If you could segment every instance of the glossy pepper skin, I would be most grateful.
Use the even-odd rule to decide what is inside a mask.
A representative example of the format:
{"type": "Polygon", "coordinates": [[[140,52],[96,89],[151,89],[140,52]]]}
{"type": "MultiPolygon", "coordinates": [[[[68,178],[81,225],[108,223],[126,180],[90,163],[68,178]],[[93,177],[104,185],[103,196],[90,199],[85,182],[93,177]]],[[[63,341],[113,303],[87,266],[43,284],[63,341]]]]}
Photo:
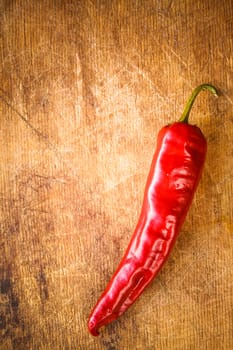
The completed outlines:
{"type": "Polygon", "coordinates": [[[198,93],[202,90],[207,89],[216,95],[216,89],[208,84],[202,84],[194,90],[179,121],[162,128],[158,134],[157,147],[152,162],[146,185],[141,213],[136,227],[125,254],[111,280],[92,311],[88,323],[88,327],[91,334],[95,336],[99,334],[98,329],[116,319],[129,308],[158,273],[165,262],[175,242],[188,211],[201,176],[205,160],[207,147],[206,140],[200,129],[196,126],[188,124],[189,112],[198,93]]]}

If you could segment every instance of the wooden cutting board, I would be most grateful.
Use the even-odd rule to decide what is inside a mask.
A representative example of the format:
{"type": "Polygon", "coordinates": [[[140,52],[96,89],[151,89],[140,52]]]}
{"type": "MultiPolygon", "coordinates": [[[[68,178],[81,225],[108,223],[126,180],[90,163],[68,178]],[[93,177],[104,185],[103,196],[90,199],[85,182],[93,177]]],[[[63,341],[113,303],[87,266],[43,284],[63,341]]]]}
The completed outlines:
{"type": "Polygon", "coordinates": [[[233,182],[233,84],[233,6],[231,0],[186,1],[182,0],[144,1],[116,0],[112,1],[0,0],[1,31],[0,36],[0,114],[0,231],[0,349],[19,349],[141,350],[228,350],[233,349],[233,214],[232,208],[233,182]],[[160,127],[178,119],[193,88],[204,82],[212,83],[222,92],[218,100],[205,91],[197,99],[190,120],[201,128],[208,141],[208,153],[204,173],[192,206],[170,258],[159,275],[127,313],[103,330],[97,339],[89,335],[86,324],[90,311],[109,280],[126,248],[140,213],[144,188],[160,127]]]}

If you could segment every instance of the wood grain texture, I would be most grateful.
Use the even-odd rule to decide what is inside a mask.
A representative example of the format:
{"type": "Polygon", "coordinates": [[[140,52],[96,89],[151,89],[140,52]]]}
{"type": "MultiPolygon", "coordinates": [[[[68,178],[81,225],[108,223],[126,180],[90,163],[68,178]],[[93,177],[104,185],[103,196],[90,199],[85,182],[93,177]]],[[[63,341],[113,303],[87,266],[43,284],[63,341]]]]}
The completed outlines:
{"type": "Polygon", "coordinates": [[[139,349],[148,350],[228,350],[233,349],[233,217],[232,205],[233,185],[233,107],[233,6],[231,0],[119,1],[0,0],[0,75],[0,257],[0,346],[2,350],[38,349],[123,350],[139,349]],[[191,116],[192,121],[201,127],[208,140],[208,154],[204,174],[188,217],[169,260],[158,277],[128,312],[104,330],[98,338],[90,337],[86,324],[90,311],[115,269],[129,241],[140,211],[143,192],[159,129],[178,118],[192,89],[202,82],[209,82],[217,86],[222,93],[218,100],[204,92],[198,97],[191,116]]]}

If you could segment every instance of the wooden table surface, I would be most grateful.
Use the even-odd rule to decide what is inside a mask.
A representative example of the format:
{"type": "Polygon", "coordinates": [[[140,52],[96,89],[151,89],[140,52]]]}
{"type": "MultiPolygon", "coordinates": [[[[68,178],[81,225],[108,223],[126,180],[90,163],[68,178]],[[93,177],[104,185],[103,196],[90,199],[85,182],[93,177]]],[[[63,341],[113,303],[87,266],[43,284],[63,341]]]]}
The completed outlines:
{"type": "Polygon", "coordinates": [[[0,74],[0,206],[0,350],[52,349],[111,350],[233,350],[233,213],[232,208],[233,180],[233,5],[231,0],[183,0],[145,1],[115,0],[111,1],[39,0],[0,0],[0,74]],[[212,83],[222,92],[218,100],[207,92],[202,92],[195,103],[190,120],[201,128],[208,141],[208,153],[204,173],[189,214],[170,257],[160,274],[128,312],[103,330],[97,339],[89,335],[86,324],[90,311],[115,270],[132,234],[140,212],[145,183],[156,143],[157,133],[162,126],[179,118],[187,99],[194,88],[204,82],[212,83]]]}

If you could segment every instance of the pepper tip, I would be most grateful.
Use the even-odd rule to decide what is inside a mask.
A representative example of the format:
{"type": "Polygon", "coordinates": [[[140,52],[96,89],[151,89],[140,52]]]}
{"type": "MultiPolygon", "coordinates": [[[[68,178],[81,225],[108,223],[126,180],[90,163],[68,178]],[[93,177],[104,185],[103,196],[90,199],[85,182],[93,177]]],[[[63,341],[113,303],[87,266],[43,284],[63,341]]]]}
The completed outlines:
{"type": "Polygon", "coordinates": [[[91,335],[96,336],[100,335],[99,334],[98,328],[95,321],[91,320],[89,320],[88,325],[89,333],[90,331],[91,335]]]}

